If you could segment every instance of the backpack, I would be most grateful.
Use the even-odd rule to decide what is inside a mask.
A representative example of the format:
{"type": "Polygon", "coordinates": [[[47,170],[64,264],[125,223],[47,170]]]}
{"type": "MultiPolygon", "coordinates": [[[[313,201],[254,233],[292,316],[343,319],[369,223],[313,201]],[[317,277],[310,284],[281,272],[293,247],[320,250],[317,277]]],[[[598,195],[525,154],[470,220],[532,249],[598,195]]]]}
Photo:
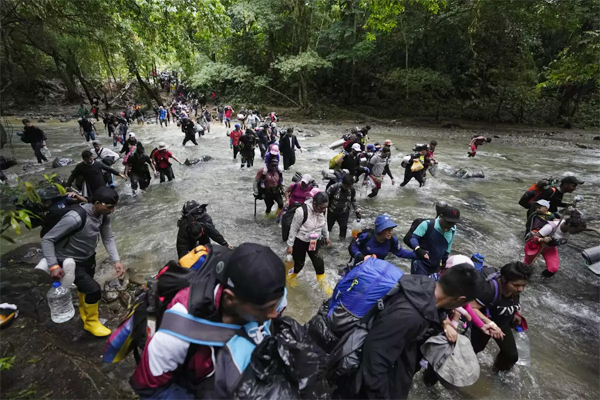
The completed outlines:
{"type": "Polygon", "coordinates": [[[193,213],[195,212],[190,212],[182,217],[178,222],[178,228],[185,224],[185,229],[188,236],[197,239],[203,235],[205,231],[205,225],[197,218],[202,214],[193,213]]]}
{"type": "MultiPolygon", "coordinates": [[[[198,246],[177,262],[172,260],[163,267],[155,277],[148,279],[142,292],[137,298],[126,317],[108,338],[103,354],[103,361],[107,363],[116,363],[125,358],[132,351],[138,364],[140,359],[140,354],[144,349],[148,340],[153,336],[155,328],[167,329],[188,338],[189,330],[184,328],[181,323],[181,317],[190,322],[193,319],[184,317],[165,309],[179,291],[195,283],[207,282],[207,287],[213,287],[216,282],[218,266],[228,261],[232,251],[226,247],[211,244],[204,246],[198,246]]],[[[200,324],[206,324],[202,318],[193,318],[195,323],[198,319],[200,324]]],[[[222,325],[212,321],[209,325],[222,325]]],[[[226,336],[233,336],[235,332],[229,332],[226,336]]],[[[196,339],[189,338],[191,343],[196,339]]],[[[203,330],[196,328],[199,332],[203,330]]]]}
{"type": "Polygon", "coordinates": [[[429,221],[426,233],[423,237],[424,238],[430,235],[434,229],[435,223],[435,219],[430,219],[416,218],[412,223],[408,231],[404,236],[403,241],[405,245],[411,248],[410,240],[414,232],[420,224],[424,221],[429,221]]]}
{"type": "Polygon", "coordinates": [[[487,267],[482,269],[480,273],[486,282],[491,282],[494,287],[495,293],[491,304],[489,305],[494,305],[498,300],[500,296],[500,288],[498,282],[496,278],[500,275],[499,271],[494,268],[487,267]]]}
{"type": "Polygon", "coordinates": [[[558,184],[558,179],[550,178],[541,179],[529,187],[524,193],[520,199],[518,203],[523,207],[527,209],[540,198],[544,190],[551,188],[555,193],[556,189],[556,185],[558,184]]]}
{"type": "Polygon", "coordinates": [[[333,157],[329,162],[329,168],[332,169],[339,169],[340,161],[341,158],[343,158],[345,153],[343,152],[341,152],[333,157]]]}
{"type": "Polygon", "coordinates": [[[308,209],[305,203],[300,204],[290,205],[287,210],[283,215],[281,219],[282,233],[282,238],[284,242],[288,240],[289,236],[289,233],[296,209],[300,207],[303,209],[304,214],[302,224],[303,225],[305,224],[308,218],[308,209]]]}
{"type": "Polygon", "coordinates": [[[358,265],[345,275],[341,279],[336,286],[329,304],[329,310],[327,314],[327,322],[331,329],[338,337],[342,336],[357,324],[360,318],[364,317],[374,305],[380,301],[396,284],[403,275],[401,270],[387,261],[372,257],[358,265]]]}
{"type": "Polygon", "coordinates": [[[87,219],[87,212],[78,204],[76,204],[71,206],[67,206],[51,212],[46,216],[44,220],[44,224],[40,232],[40,237],[42,238],[62,219],[64,215],[70,211],[76,211],[82,221],[80,225],[74,230],[68,233],[63,239],[71,236],[82,230],[85,227],[87,219]]]}

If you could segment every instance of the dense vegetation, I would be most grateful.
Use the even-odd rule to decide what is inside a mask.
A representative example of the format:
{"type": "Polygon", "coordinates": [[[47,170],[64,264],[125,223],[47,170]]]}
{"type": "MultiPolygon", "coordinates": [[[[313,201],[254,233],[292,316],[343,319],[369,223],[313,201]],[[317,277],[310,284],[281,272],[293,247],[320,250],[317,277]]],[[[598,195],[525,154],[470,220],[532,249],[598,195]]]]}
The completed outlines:
{"type": "Polygon", "coordinates": [[[77,100],[82,89],[88,99],[97,96],[107,103],[131,80],[136,80],[148,100],[159,101],[149,75],[153,68],[180,71],[187,85],[204,92],[215,91],[226,101],[298,106],[308,110],[315,105],[333,104],[371,114],[391,117],[408,116],[448,117],[532,123],[573,123],[579,125],[597,124],[599,106],[600,2],[592,0],[182,0],[3,0],[1,10],[2,57],[1,78],[3,95],[31,97],[44,90],[51,80],[60,79],[69,100],[77,100]]]}

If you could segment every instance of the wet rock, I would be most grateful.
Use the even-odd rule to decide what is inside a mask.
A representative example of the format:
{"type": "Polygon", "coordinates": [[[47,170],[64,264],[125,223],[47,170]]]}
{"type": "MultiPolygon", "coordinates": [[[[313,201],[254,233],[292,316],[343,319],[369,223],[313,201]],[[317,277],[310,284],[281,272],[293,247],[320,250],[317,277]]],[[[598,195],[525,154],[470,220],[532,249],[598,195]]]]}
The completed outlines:
{"type": "Polygon", "coordinates": [[[552,136],[555,134],[550,132],[545,132],[544,135],[547,136],[552,136]]]}
{"type": "Polygon", "coordinates": [[[592,139],[595,141],[600,141],[600,136],[596,136],[592,139]]]}
{"type": "Polygon", "coordinates": [[[500,138],[500,136],[496,135],[492,136],[495,138],[500,138]]]}
{"type": "Polygon", "coordinates": [[[447,123],[440,126],[443,128],[461,128],[461,125],[457,123],[447,123]]]}
{"type": "Polygon", "coordinates": [[[461,168],[455,172],[454,175],[462,179],[481,178],[485,178],[485,175],[482,170],[470,170],[465,168],[461,168]]]}
{"type": "Polygon", "coordinates": [[[41,248],[39,243],[28,243],[9,251],[3,255],[0,259],[0,263],[2,267],[9,267],[12,265],[24,264],[35,265],[41,260],[42,256],[41,248]]]}
{"type": "Polygon", "coordinates": [[[62,157],[56,157],[52,163],[52,167],[55,168],[63,167],[74,164],[75,162],[72,158],[62,157]]]}
{"type": "Polygon", "coordinates": [[[208,155],[203,155],[202,157],[196,158],[186,159],[184,162],[185,165],[188,166],[194,165],[200,163],[206,162],[212,160],[212,157],[208,155]]]}
{"type": "Polygon", "coordinates": [[[36,121],[39,123],[43,123],[47,121],[46,120],[42,118],[40,118],[36,121]]]}
{"type": "Polygon", "coordinates": [[[574,145],[579,148],[584,149],[591,149],[594,148],[583,144],[575,143],[574,145]]]}

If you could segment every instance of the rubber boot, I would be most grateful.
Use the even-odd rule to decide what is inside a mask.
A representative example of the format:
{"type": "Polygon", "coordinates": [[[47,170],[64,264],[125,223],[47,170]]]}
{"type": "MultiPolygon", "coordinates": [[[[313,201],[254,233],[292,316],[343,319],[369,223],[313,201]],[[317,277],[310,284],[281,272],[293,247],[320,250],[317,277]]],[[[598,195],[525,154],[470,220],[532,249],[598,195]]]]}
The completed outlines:
{"type": "Polygon", "coordinates": [[[85,314],[85,310],[84,306],[85,302],[85,293],[81,292],[78,292],[79,304],[78,308],[80,315],[80,317],[84,324],[84,328],[85,326],[86,321],[85,314]]]}
{"type": "Polygon", "coordinates": [[[288,274],[286,278],[286,283],[288,287],[292,287],[292,288],[296,287],[298,282],[297,282],[296,278],[298,274],[296,273],[291,273],[293,274],[288,274]]]}
{"type": "Polygon", "coordinates": [[[331,296],[333,294],[333,290],[330,286],[325,279],[326,278],[326,274],[322,274],[320,275],[316,275],[318,284],[323,290],[327,296],[331,296]]]}
{"type": "Polygon", "coordinates": [[[103,337],[107,336],[111,334],[111,330],[106,327],[100,323],[99,318],[98,310],[99,302],[92,304],[83,303],[85,318],[84,329],[89,332],[98,337],[103,337]]]}

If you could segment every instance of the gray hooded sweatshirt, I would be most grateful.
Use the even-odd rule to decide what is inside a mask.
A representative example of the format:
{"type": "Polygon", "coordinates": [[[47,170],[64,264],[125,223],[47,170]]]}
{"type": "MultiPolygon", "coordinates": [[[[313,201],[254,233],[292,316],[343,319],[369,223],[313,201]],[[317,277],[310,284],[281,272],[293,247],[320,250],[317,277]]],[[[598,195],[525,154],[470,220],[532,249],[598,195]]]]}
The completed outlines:
{"type": "Polygon", "coordinates": [[[105,216],[95,217],[92,212],[93,204],[82,204],[81,206],[87,213],[86,223],[83,229],[70,236],[67,235],[81,226],[82,221],[79,215],[76,211],[68,211],[55,226],[42,238],[42,252],[47,261],[49,266],[55,265],[67,258],[73,258],[75,262],[81,262],[91,257],[95,252],[99,237],[100,236],[112,262],[116,262],[120,260],[110,223],[110,216],[105,216]]]}

